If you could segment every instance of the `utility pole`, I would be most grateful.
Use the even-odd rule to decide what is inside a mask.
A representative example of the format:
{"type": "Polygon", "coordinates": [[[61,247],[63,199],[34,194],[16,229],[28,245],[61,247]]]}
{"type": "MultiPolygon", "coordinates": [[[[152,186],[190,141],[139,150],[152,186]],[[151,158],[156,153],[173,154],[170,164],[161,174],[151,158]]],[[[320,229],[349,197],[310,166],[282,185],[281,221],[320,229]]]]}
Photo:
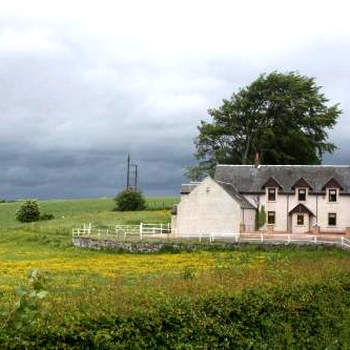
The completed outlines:
{"type": "Polygon", "coordinates": [[[130,171],[130,155],[128,152],[127,163],[127,184],[126,188],[127,190],[129,189],[130,171]]]}
{"type": "Polygon", "coordinates": [[[128,154],[127,161],[127,183],[126,190],[135,191],[137,191],[138,181],[138,165],[130,162],[130,154],[128,154]],[[135,178],[133,179],[132,180],[132,175],[135,178]],[[130,184],[133,183],[133,185],[130,184]]]}

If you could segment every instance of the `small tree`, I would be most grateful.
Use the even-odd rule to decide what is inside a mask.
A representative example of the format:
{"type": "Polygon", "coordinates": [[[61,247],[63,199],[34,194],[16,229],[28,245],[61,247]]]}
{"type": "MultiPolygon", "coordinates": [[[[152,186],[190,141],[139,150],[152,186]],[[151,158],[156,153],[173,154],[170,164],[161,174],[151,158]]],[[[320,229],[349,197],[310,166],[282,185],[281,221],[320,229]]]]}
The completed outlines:
{"type": "Polygon", "coordinates": [[[31,222],[38,221],[40,218],[40,211],[38,203],[34,200],[26,200],[17,211],[16,213],[16,217],[18,221],[23,222],[31,222]]]}
{"type": "Polygon", "coordinates": [[[258,208],[256,215],[256,229],[259,230],[266,222],[266,214],[264,205],[262,205],[260,211],[258,208]]]}
{"type": "Polygon", "coordinates": [[[115,210],[122,211],[132,211],[141,210],[145,209],[146,205],[145,204],[145,200],[141,192],[139,192],[128,190],[124,190],[119,193],[115,198],[116,206],[115,210]]]}

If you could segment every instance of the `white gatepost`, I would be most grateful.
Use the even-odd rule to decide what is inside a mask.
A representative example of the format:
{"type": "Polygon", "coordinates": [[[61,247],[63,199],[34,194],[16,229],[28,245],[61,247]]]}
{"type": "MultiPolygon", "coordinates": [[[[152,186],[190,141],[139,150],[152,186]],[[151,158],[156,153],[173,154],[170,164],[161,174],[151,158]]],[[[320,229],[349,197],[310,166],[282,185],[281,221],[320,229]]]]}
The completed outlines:
{"type": "Polygon", "coordinates": [[[261,240],[261,243],[265,242],[264,241],[263,234],[261,232],[261,238],[260,236],[261,240]]]}
{"type": "Polygon", "coordinates": [[[235,236],[235,241],[237,244],[238,240],[238,234],[235,234],[234,238],[235,236]]]}
{"type": "Polygon", "coordinates": [[[317,244],[317,236],[314,236],[314,243],[317,244]]]}
{"type": "Polygon", "coordinates": [[[344,248],[344,238],[342,235],[341,240],[341,247],[344,248]]]}
{"type": "Polygon", "coordinates": [[[140,238],[142,241],[143,231],[143,223],[141,222],[139,228],[140,238]]]}
{"type": "Polygon", "coordinates": [[[288,235],[288,244],[290,244],[291,240],[290,235],[288,235]]]}

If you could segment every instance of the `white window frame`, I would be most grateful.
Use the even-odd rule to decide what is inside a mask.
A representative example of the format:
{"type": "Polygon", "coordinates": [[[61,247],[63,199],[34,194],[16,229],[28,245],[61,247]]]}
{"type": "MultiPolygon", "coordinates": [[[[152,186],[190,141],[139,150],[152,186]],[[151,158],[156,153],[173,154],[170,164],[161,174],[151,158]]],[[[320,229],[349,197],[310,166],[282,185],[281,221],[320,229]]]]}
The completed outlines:
{"type": "Polygon", "coordinates": [[[270,202],[276,202],[277,200],[277,188],[275,187],[268,187],[267,190],[267,201],[270,202]],[[270,200],[269,196],[270,190],[273,190],[274,192],[274,200],[270,200]]]}
{"type": "Polygon", "coordinates": [[[328,196],[327,195],[328,199],[328,203],[337,203],[338,201],[338,189],[336,188],[328,188],[327,194],[328,196]],[[335,201],[331,201],[330,198],[330,194],[331,196],[330,192],[332,191],[335,191],[335,201]]]}
{"type": "Polygon", "coordinates": [[[307,189],[305,188],[297,188],[297,197],[298,201],[305,202],[306,202],[307,198],[307,189]],[[301,200],[303,199],[300,199],[299,195],[299,191],[302,191],[300,190],[304,191],[305,195],[305,199],[301,200]]]}

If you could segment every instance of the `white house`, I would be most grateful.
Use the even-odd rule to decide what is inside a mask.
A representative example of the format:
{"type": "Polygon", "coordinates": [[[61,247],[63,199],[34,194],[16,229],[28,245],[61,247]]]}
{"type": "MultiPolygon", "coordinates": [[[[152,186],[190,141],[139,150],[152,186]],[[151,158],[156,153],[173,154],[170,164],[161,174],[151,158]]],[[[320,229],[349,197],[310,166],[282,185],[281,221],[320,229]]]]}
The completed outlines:
{"type": "Polygon", "coordinates": [[[311,232],[343,232],[350,233],[350,166],[330,166],[326,165],[318,166],[296,165],[217,165],[214,179],[209,177],[200,183],[193,183],[182,185],[181,192],[181,200],[177,207],[172,211],[172,225],[174,234],[255,232],[255,218],[257,211],[264,207],[266,214],[266,224],[260,229],[269,231],[300,233],[311,232]]]}

